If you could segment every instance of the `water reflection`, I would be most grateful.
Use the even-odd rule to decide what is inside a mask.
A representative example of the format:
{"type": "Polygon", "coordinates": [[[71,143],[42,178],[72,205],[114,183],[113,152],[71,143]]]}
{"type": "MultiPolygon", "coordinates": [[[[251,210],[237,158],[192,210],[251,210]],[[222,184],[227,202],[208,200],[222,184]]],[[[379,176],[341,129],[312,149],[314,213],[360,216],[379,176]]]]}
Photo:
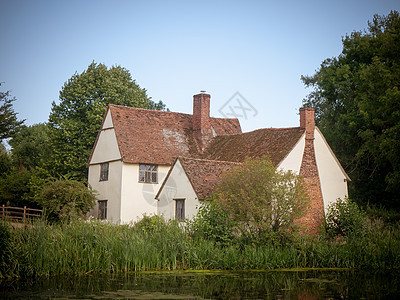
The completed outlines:
{"type": "Polygon", "coordinates": [[[28,282],[9,283],[0,285],[1,298],[24,299],[164,299],[296,299],[397,299],[400,295],[400,272],[391,272],[371,274],[366,272],[354,271],[329,271],[313,270],[311,271],[245,271],[241,272],[219,271],[209,271],[193,272],[189,271],[173,272],[149,272],[125,274],[73,276],[67,276],[44,279],[28,282]]]}

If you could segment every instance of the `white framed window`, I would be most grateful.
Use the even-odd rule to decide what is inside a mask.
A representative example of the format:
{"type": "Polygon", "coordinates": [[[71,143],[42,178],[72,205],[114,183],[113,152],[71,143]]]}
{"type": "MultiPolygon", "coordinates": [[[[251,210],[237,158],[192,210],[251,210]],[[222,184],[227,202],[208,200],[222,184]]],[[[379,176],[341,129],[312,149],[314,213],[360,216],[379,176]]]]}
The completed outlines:
{"type": "Polygon", "coordinates": [[[102,220],[106,220],[107,218],[107,200],[98,200],[98,219],[102,220]]]}
{"type": "Polygon", "coordinates": [[[101,164],[100,173],[100,181],[106,181],[108,180],[109,170],[109,163],[107,162],[108,163],[103,163],[101,164]]]}
{"type": "Polygon", "coordinates": [[[180,221],[184,221],[185,219],[185,199],[174,199],[175,201],[175,218],[180,221]]]}
{"type": "Polygon", "coordinates": [[[158,169],[157,165],[144,164],[140,164],[139,167],[139,182],[148,183],[157,183],[158,181],[158,169]]]}

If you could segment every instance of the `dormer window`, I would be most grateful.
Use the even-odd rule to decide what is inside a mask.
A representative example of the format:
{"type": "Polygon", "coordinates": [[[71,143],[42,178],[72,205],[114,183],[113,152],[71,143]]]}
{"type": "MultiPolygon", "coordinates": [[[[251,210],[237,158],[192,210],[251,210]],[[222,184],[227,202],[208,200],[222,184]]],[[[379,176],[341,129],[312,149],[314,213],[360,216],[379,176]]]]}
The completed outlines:
{"type": "Polygon", "coordinates": [[[157,165],[141,164],[139,166],[139,182],[148,183],[157,183],[158,181],[157,168],[158,170],[157,165]]]}
{"type": "Polygon", "coordinates": [[[100,181],[106,181],[108,180],[109,168],[109,163],[107,162],[108,163],[103,163],[101,164],[100,175],[100,181]]]}

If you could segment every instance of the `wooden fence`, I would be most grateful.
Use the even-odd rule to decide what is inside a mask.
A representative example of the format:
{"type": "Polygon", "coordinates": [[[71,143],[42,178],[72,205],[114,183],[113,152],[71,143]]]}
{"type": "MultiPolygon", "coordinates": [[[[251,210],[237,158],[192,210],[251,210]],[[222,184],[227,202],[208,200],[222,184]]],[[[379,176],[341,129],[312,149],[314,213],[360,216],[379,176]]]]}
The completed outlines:
{"type": "Polygon", "coordinates": [[[1,207],[0,215],[2,220],[4,220],[12,222],[24,222],[31,219],[38,218],[42,216],[43,211],[39,209],[27,208],[26,206],[22,207],[13,207],[5,206],[4,203],[1,207]]]}

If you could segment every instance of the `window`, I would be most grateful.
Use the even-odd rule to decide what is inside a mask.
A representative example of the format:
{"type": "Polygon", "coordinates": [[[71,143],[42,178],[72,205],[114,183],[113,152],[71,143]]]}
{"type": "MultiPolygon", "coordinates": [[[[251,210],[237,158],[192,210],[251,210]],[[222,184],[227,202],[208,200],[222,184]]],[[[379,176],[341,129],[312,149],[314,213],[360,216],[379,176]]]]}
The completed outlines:
{"type": "Polygon", "coordinates": [[[185,199],[175,199],[176,205],[175,214],[175,218],[180,221],[184,221],[185,219],[185,199]]]}
{"type": "Polygon", "coordinates": [[[152,183],[157,183],[158,179],[157,172],[157,165],[153,165],[141,164],[139,166],[139,182],[152,183]]]}
{"type": "Polygon", "coordinates": [[[106,220],[107,218],[107,200],[99,200],[98,203],[98,219],[102,220],[106,220]]]}
{"type": "Polygon", "coordinates": [[[100,181],[107,181],[108,179],[109,168],[109,164],[108,162],[106,163],[101,164],[100,177],[100,181]]]}

